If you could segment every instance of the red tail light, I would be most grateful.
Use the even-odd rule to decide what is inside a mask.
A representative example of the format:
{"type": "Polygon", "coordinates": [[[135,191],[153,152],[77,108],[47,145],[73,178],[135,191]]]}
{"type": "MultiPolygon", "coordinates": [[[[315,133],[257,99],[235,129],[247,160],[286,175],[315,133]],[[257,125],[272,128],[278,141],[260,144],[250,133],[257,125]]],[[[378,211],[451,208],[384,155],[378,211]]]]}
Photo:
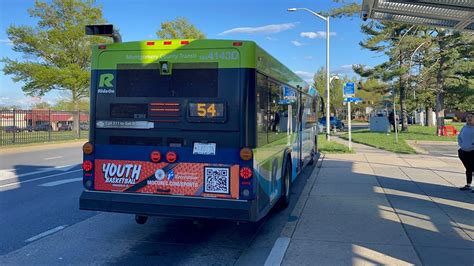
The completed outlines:
{"type": "Polygon", "coordinates": [[[87,160],[83,162],[82,167],[84,171],[88,172],[92,170],[93,169],[93,165],[92,161],[88,160],[87,160]]]}
{"type": "Polygon", "coordinates": [[[240,176],[244,179],[248,179],[252,177],[253,173],[252,169],[251,169],[248,167],[244,167],[240,169],[240,176]]]}
{"type": "Polygon", "coordinates": [[[152,153],[151,151],[150,158],[151,161],[156,163],[160,161],[161,159],[161,153],[158,151],[153,151],[152,153]]]}
{"type": "Polygon", "coordinates": [[[177,158],[177,156],[176,152],[170,151],[166,153],[166,159],[169,163],[173,163],[176,162],[177,158]]]}
{"type": "Polygon", "coordinates": [[[241,42],[233,42],[233,46],[241,46],[244,44],[241,42]]]}
{"type": "Polygon", "coordinates": [[[181,41],[180,43],[183,45],[185,45],[189,44],[189,41],[181,41]]]}
{"type": "Polygon", "coordinates": [[[106,49],[106,45],[100,45],[99,44],[98,49],[106,49]]]}
{"type": "Polygon", "coordinates": [[[156,43],[152,41],[150,41],[145,44],[149,45],[153,45],[156,43]]]}
{"type": "Polygon", "coordinates": [[[164,43],[162,44],[166,45],[170,45],[173,43],[170,41],[164,41],[164,43]]]}

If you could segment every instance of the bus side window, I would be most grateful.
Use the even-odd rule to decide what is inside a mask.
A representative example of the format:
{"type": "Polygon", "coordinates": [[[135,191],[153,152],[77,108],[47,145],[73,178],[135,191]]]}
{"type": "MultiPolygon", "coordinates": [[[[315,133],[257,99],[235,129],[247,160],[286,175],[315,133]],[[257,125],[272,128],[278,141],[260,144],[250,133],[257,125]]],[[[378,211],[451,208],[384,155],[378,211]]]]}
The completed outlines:
{"type": "Polygon", "coordinates": [[[268,143],[268,138],[267,134],[268,128],[268,103],[269,99],[268,94],[268,86],[267,79],[263,74],[257,73],[256,103],[257,121],[257,147],[262,147],[268,143]]]}
{"type": "Polygon", "coordinates": [[[270,95],[270,124],[269,128],[268,137],[269,142],[275,141],[285,136],[285,128],[282,122],[285,121],[284,116],[287,109],[287,105],[284,100],[283,95],[283,86],[275,81],[269,80],[268,85],[269,83],[270,95]]]}

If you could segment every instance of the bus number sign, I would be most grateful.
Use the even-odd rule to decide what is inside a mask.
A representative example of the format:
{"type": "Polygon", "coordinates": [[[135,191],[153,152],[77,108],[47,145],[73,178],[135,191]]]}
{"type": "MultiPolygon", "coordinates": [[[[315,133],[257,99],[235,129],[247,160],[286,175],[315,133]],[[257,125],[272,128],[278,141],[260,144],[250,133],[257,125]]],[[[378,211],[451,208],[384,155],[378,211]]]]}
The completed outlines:
{"type": "Polygon", "coordinates": [[[195,118],[223,118],[224,116],[224,104],[222,103],[214,103],[208,102],[206,103],[189,103],[189,116],[195,118]]]}

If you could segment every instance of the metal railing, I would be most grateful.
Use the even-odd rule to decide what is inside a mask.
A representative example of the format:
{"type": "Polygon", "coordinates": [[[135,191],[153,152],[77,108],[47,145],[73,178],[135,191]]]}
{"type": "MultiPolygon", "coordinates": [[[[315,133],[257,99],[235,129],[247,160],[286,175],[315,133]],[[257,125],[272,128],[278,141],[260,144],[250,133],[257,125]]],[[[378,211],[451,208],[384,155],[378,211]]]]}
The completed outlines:
{"type": "Polygon", "coordinates": [[[0,146],[34,143],[76,139],[88,137],[89,127],[89,113],[82,111],[75,111],[37,110],[17,110],[0,110],[0,146]]]}

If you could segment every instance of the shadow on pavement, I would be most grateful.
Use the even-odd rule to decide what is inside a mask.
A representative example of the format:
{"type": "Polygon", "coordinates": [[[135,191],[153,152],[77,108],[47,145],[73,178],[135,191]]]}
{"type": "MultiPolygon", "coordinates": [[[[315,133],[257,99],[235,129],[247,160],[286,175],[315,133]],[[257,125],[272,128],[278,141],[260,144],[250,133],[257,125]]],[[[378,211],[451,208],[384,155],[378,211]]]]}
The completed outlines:
{"type": "Polygon", "coordinates": [[[282,265],[342,265],[362,263],[367,264],[400,264],[453,265],[473,265],[474,259],[474,194],[461,192],[455,187],[397,178],[393,176],[369,174],[370,169],[362,170],[366,165],[339,160],[325,159],[322,167],[294,233],[282,265]],[[328,164],[332,167],[323,167],[328,164]]]}

